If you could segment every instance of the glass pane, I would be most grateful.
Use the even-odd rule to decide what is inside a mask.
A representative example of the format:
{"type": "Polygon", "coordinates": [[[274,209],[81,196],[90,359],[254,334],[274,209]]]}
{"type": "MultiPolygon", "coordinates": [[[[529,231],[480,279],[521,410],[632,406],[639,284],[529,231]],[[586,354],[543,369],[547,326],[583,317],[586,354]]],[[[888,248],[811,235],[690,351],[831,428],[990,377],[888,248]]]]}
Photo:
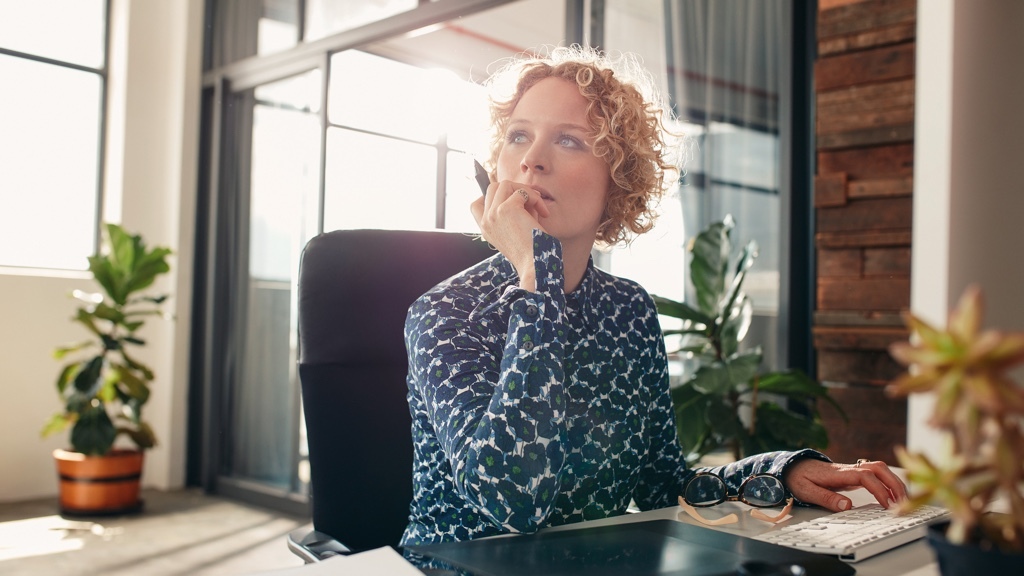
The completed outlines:
{"type": "Polygon", "coordinates": [[[424,69],[363,52],[351,50],[335,54],[331,60],[331,84],[329,88],[329,121],[333,124],[411,139],[426,143],[435,143],[451,120],[461,115],[458,106],[466,97],[466,89],[457,86],[463,83],[454,75],[439,69],[424,69]],[[454,93],[461,98],[452,98],[454,93]]]}
{"type": "Polygon", "coordinates": [[[341,129],[333,128],[328,131],[326,161],[324,213],[324,230],[366,228],[395,229],[434,229],[436,219],[437,155],[435,147],[341,129]]]}
{"type": "Polygon", "coordinates": [[[481,196],[481,191],[474,177],[473,157],[467,154],[451,151],[448,155],[445,203],[445,229],[475,234],[479,232],[479,228],[470,211],[469,204],[481,196]]]}
{"type": "Polygon", "coordinates": [[[241,374],[235,385],[233,423],[235,443],[231,451],[230,475],[297,492],[305,492],[300,472],[302,455],[306,452],[297,433],[300,428],[299,396],[294,368],[297,355],[295,339],[296,319],[294,290],[301,250],[317,230],[320,127],[317,102],[319,97],[319,73],[315,71],[256,89],[253,112],[249,217],[249,278],[244,350],[241,374]]]}
{"type": "MultiPolygon", "coordinates": [[[[757,317],[773,317],[779,307],[780,227],[780,130],[778,97],[788,79],[781,72],[789,26],[783,0],[684,0],[668,3],[657,0],[608,0],[606,7],[606,44],[609,49],[638,53],[663,90],[689,139],[679,193],[662,201],[662,216],[656,228],[627,248],[613,251],[610,271],[636,279],[655,294],[677,297],[688,291],[686,241],[731,213],[737,223],[732,239],[736,251],[750,240],[756,240],[761,251],[743,286],[753,300],[757,317]],[[659,235],[669,240],[664,244],[658,241],[659,235]],[[671,264],[657,267],[658,261],[671,264]],[[674,272],[678,280],[667,276],[674,272]]],[[[768,364],[774,363],[769,347],[753,330],[744,345],[764,345],[768,364]]],[[[678,320],[663,318],[666,325],[677,326],[678,320]]]]}
{"type": "Polygon", "coordinates": [[[0,95],[0,193],[0,265],[75,269],[86,270],[88,257],[95,252],[101,101],[101,79],[97,74],[0,55],[0,75],[4,85],[0,95]]]}
{"type": "Polygon", "coordinates": [[[366,51],[395,60],[412,63],[425,68],[434,67],[452,71],[464,79],[482,83],[504,58],[552,45],[566,45],[566,11],[565,0],[519,0],[437,25],[418,30],[413,33],[385,40],[366,48],[366,51]]]}
{"type": "Polygon", "coordinates": [[[222,66],[253,56],[270,54],[290,48],[298,44],[299,0],[219,0],[211,3],[213,12],[213,24],[216,30],[210,57],[212,61],[207,63],[208,67],[222,66]]]}
{"type": "Polygon", "coordinates": [[[306,42],[367,24],[416,8],[419,0],[306,0],[306,42]]]}
{"type": "Polygon", "coordinates": [[[105,0],[0,0],[0,47],[95,68],[102,68],[104,64],[105,42],[105,0]]]}

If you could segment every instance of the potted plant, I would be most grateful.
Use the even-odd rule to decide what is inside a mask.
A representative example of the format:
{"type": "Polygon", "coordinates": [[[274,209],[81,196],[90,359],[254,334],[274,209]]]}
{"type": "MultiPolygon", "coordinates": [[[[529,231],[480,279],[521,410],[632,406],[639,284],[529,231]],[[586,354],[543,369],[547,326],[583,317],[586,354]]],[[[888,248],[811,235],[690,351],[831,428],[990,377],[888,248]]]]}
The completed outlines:
{"type": "Polygon", "coordinates": [[[690,276],[695,295],[694,306],[655,295],[654,300],[661,315],[683,319],[683,328],[663,330],[665,335],[682,335],[680,353],[692,359],[697,367],[671,390],[675,410],[678,436],[691,466],[710,452],[723,448],[731,449],[734,459],[767,451],[827,447],[828,437],[816,407],[816,400],[822,399],[835,405],[826,388],[797,369],[761,373],[762,352],[759,346],[743,350],[740,345],[751,323],[753,303],[742,289],[745,276],[759,253],[756,241],[749,241],[730,267],[732,252],[731,233],[735,224],[730,214],[723,221],[714,223],[691,240],[687,250],[691,253],[690,276]]]}
{"type": "Polygon", "coordinates": [[[892,395],[933,394],[936,399],[929,424],[948,438],[949,453],[942,462],[933,462],[925,455],[897,448],[898,461],[905,468],[914,493],[900,506],[907,512],[934,500],[951,511],[951,521],[931,527],[928,537],[936,551],[942,574],[1019,574],[1024,566],[1024,389],[1007,374],[1010,369],[1024,362],[1024,332],[982,331],[983,295],[979,286],[969,286],[950,315],[945,331],[934,328],[910,312],[903,315],[911,334],[911,341],[892,344],[890,354],[909,370],[886,388],[892,395]],[[1009,514],[991,511],[990,504],[996,500],[1009,507],[1009,514]]]}
{"type": "Polygon", "coordinates": [[[56,386],[63,408],[46,423],[42,431],[44,436],[70,429],[70,449],[53,451],[59,474],[61,510],[69,514],[93,514],[129,512],[140,509],[139,488],[144,450],[157,444],[154,433],[142,417],[142,410],[150,395],[150,383],[154,377],[153,371],[135,358],[129,349],[146,343],[136,335],[148,316],[161,315],[160,306],[167,296],[145,296],[138,293],[150,286],[158,276],[169,271],[167,247],[148,249],[140,236],[127,234],[119,225],[106,224],[105,244],[100,254],[89,258],[89,269],[103,292],[92,294],[76,290],[73,295],[81,303],[73,319],[90,333],[90,339],[55,349],[55,358],[68,360],[57,377],[56,386]],[[135,444],[135,450],[114,446],[119,436],[126,436],[135,444]]]}

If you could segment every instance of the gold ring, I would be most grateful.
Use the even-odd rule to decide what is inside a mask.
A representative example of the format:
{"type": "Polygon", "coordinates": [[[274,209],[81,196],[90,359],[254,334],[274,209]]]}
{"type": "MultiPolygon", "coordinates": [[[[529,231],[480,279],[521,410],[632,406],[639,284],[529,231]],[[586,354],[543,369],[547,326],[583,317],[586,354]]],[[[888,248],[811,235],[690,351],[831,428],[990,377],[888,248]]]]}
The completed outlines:
{"type": "Polygon", "coordinates": [[[529,199],[529,195],[527,191],[521,188],[514,191],[519,194],[523,197],[524,201],[528,201],[529,199]]]}

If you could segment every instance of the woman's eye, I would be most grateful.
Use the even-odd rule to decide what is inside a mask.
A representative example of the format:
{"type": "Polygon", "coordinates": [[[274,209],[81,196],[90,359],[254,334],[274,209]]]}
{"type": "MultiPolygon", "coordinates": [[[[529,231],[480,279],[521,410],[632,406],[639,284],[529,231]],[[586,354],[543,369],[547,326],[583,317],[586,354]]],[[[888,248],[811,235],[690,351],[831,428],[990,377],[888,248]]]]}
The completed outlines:
{"type": "Polygon", "coordinates": [[[566,135],[561,135],[557,141],[558,145],[571,148],[577,148],[581,147],[581,142],[576,138],[572,136],[566,135]]]}
{"type": "Polygon", "coordinates": [[[506,138],[506,143],[524,143],[527,139],[525,133],[518,131],[507,133],[506,138]]]}

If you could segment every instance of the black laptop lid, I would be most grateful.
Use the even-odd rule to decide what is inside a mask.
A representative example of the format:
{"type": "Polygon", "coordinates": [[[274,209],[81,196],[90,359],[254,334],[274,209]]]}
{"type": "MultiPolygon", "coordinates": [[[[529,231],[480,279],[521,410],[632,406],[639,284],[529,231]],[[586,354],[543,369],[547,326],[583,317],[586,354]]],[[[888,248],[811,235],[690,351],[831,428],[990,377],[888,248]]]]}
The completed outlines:
{"type": "Polygon", "coordinates": [[[709,575],[760,574],[841,576],[855,574],[855,569],[833,557],[809,553],[719,531],[670,520],[655,520],[522,536],[490,538],[465,542],[435,544],[405,547],[410,551],[440,560],[476,576],[539,576],[543,575],[588,576],[709,575]]]}

